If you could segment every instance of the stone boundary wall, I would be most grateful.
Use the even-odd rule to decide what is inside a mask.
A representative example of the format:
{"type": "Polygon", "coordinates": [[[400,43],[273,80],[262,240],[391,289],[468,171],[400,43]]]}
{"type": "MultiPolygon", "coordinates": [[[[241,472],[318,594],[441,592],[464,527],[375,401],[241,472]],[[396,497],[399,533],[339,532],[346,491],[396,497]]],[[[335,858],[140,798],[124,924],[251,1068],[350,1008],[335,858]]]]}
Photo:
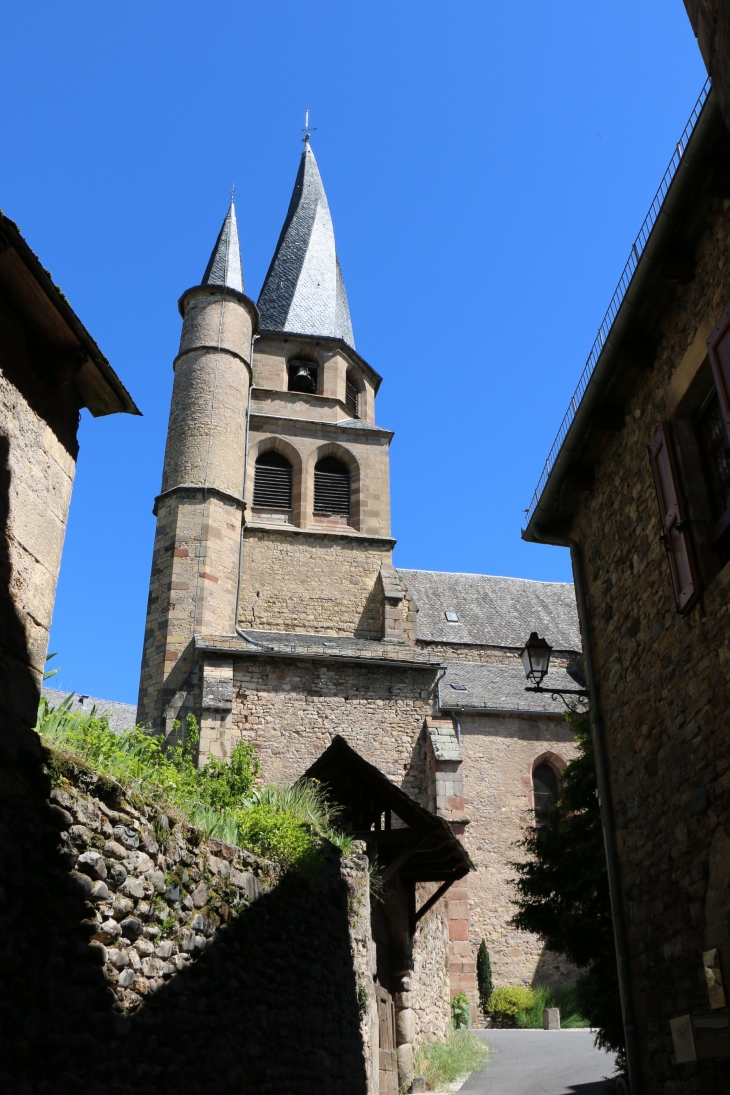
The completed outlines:
{"type": "Polygon", "coordinates": [[[366,856],[325,851],[322,870],[308,877],[280,873],[273,864],[219,841],[205,841],[200,831],[131,802],[114,782],[49,752],[44,782],[20,789],[12,808],[0,809],[0,847],[6,867],[0,892],[0,1018],[6,1043],[0,1063],[0,1089],[8,1095],[150,1095],[183,1090],[190,1095],[261,1093],[378,1095],[371,1060],[377,1041],[377,1017],[372,986],[369,887],[366,856]]]}

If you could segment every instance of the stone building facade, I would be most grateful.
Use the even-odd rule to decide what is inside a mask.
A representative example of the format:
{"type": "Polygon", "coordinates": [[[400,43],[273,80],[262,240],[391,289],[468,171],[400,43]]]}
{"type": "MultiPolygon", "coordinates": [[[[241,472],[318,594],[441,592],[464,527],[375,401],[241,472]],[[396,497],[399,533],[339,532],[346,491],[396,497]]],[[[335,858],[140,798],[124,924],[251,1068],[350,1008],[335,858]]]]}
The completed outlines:
{"type": "Polygon", "coordinates": [[[589,682],[604,826],[609,861],[632,1091],[655,1095],[707,1095],[729,1090],[730,1016],[726,1003],[730,980],[730,736],[728,732],[730,581],[727,545],[729,455],[727,316],[730,303],[730,136],[712,90],[683,136],[650,221],[634,246],[629,273],[602,329],[601,346],[574,402],[578,412],[564,424],[531,507],[525,538],[571,546],[589,682]],[[725,989],[716,987],[720,969],[725,989]]]}
{"type": "Polygon", "coordinates": [[[2,718],[0,749],[10,757],[32,745],[26,733],[35,723],[53,606],[78,451],[77,432],[81,407],[87,407],[94,417],[118,412],[139,413],[114,371],[11,220],[0,214],[0,501],[3,526],[0,560],[0,681],[0,714],[2,718]]]}
{"type": "Polygon", "coordinates": [[[533,769],[546,758],[557,774],[575,750],[556,703],[527,695],[518,652],[532,629],[545,634],[557,652],[549,683],[573,685],[563,668],[581,650],[572,585],[402,570],[393,567],[388,452],[393,433],[375,423],[375,401],[382,378],[356,350],[327,201],[314,155],[306,143],[285,224],[256,307],[244,294],[234,208],[230,208],[202,283],[182,296],[183,333],[175,373],[162,491],[156,502],[157,527],[140,687],[139,720],[168,735],[190,709],[200,719],[202,755],[228,756],[238,739],[255,744],[264,782],[291,783],[339,736],[420,804],[446,818],[478,867],[443,899],[450,935],[450,989],[476,1000],[474,957],[482,936],[489,940],[497,983],[556,979],[570,974],[553,956],[542,955],[536,941],[510,930],[510,860],[519,854],[513,846],[531,820],[533,769]]]}

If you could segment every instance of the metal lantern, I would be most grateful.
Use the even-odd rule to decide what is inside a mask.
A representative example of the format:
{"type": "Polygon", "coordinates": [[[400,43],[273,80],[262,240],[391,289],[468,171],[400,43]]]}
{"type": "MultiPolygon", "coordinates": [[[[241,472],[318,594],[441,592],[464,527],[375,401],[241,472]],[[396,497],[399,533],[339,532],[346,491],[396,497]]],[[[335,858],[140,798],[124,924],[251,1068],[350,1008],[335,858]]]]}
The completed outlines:
{"type": "Polygon", "coordinates": [[[533,631],[520,653],[527,679],[533,681],[538,687],[548,672],[552,648],[544,639],[539,637],[537,633],[533,631]]]}

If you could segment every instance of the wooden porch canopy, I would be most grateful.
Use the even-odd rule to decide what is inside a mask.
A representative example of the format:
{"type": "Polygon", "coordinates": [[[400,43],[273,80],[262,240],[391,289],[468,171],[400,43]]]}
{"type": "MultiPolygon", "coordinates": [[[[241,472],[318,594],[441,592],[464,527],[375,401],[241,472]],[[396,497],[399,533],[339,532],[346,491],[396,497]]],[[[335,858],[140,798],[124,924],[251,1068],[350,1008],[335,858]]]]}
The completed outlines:
{"type": "Polygon", "coordinates": [[[455,881],[464,877],[474,866],[467,852],[444,819],[428,811],[363,758],[339,735],[301,778],[315,779],[326,785],[333,800],[342,808],[341,823],[355,838],[366,840],[369,856],[377,856],[384,884],[399,871],[403,883],[437,881],[443,883],[417,912],[413,910],[414,925],[455,881]]]}

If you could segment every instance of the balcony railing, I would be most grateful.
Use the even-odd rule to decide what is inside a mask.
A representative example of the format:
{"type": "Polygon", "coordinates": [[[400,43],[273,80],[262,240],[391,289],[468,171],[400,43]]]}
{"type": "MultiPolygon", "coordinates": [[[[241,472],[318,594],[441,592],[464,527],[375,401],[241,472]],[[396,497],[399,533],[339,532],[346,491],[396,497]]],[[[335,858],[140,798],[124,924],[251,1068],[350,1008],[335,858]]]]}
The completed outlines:
{"type": "Polygon", "coordinates": [[[710,90],[709,78],[703,87],[685,128],[675,148],[670,162],[639,232],[635,240],[613,296],[600,326],[588,358],[543,469],[527,513],[528,525],[538,504],[561,447],[575,416],[617,314],[654,226],[663,203],[710,90]]]}

